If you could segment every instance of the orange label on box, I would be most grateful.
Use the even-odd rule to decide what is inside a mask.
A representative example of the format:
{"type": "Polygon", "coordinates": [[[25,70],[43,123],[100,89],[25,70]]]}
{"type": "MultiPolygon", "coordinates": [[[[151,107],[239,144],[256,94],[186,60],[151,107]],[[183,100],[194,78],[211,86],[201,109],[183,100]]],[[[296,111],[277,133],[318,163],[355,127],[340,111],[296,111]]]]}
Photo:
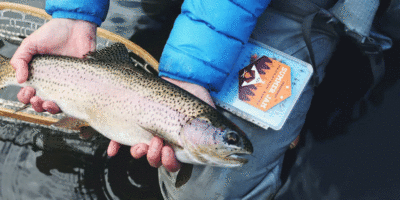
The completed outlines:
{"type": "Polygon", "coordinates": [[[246,67],[239,71],[239,99],[261,110],[266,111],[281,102],[287,98],[291,96],[291,71],[290,67],[278,61],[269,58],[265,56],[263,56],[246,67]]]}

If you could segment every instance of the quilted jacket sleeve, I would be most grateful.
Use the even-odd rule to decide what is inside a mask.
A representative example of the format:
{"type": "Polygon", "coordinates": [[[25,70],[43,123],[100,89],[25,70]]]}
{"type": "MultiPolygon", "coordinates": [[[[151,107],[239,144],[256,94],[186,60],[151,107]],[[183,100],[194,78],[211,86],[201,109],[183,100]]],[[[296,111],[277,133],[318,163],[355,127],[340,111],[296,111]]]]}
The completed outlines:
{"type": "Polygon", "coordinates": [[[99,26],[105,19],[108,11],[109,5],[109,0],[46,0],[46,12],[54,18],[63,18],[78,19],[88,21],[95,23],[99,26]]]}
{"type": "Polygon", "coordinates": [[[270,0],[250,0],[246,1],[236,0],[185,0],[183,4],[181,13],[176,20],[172,31],[163,52],[160,62],[160,76],[164,76],[201,85],[208,89],[218,91],[222,86],[237,58],[243,46],[247,41],[256,23],[257,19],[269,4],[270,0]]]}

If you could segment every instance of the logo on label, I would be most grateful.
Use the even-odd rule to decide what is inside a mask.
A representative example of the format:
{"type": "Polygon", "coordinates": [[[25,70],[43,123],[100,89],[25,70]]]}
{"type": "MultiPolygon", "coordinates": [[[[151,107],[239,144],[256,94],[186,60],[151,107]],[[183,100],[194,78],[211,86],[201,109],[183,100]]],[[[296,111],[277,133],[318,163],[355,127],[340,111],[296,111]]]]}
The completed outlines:
{"type": "Polygon", "coordinates": [[[256,61],[253,55],[251,60],[255,60],[251,64],[239,71],[239,99],[255,107],[265,111],[271,108],[281,102],[287,98],[291,95],[291,82],[290,67],[278,61],[269,58],[265,56],[263,56],[256,61]]]}

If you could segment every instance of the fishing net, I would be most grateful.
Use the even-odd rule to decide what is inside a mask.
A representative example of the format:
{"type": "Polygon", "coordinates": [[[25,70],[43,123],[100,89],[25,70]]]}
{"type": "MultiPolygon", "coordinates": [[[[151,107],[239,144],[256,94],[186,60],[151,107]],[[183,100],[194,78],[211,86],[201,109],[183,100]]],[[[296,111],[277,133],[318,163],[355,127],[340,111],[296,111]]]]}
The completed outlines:
{"type": "MultiPolygon", "coordinates": [[[[67,133],[77,133],[77,131],[62,129],[51,126],[49,126],[65,116],[63,113],[53,115],[46,112],[42,113],[35,112],[31,107],[17,113],[13,113],[25,105],[17,101],[16,95],[19,90],[17,87],[9,87],[0,93],[0,118],[3,123],[12,123],[14,128],[10,128],[7,132],[7,136],[0,136],[0,139],[12,140],[21,145],[33,143],[32,137],[24,137],[26,140],[19,140],[21,130],[17,125],[22,123],[37,128],[46,128],[67,133]]],[[[52,18],[43,10],[36,8],[18,4],[4,2],[0,4],[0,31],[1,47],[6,46],[19,45],[24,39],[52,18]]],[[[158,66],[157,62],[150,54],[132,42],[120,36],[106,30],[99,28],[97,32],[97,49],[101,49],[117,42],[121,42],[127,46],[131,58],[136,67],[142,68],[149,72],[154,73],[158,66]]],[[[5,52],[6,56],[10,57],[13,55],[9,52],[5,52]]]]}
{"type": "MultiPolygon", "coordinates": [[[[17,100],[16,96],[20,88],[11,86],[0,91],[0,189],[0,199],[47,199],[51,197],[63,199],[133,199],[155,199],[159,197],[159,190],[156,169],[149,169],[147,162],[132,159],[127,148],[121,150],[119,154],[111,159],[107,159],[106,150],[109,140],[99,134],[94,134],[90,137],[84,139],[80,136],[78,131],[58,128],[50,125],[66,116],[62,113],[54,115],[46,112],[40,113],[36,112],[30,107],[18,112],[14,112],[25,105],[17,100]],[[33,162],[36,167],[32,167],[33,162]],[[13,190],[18,187],[18,191],[13,190]]],[[[11,57],[18,46],[24,39],[52,18],[42,9],[19,4],[0,2],[0,54],[11,57]]],[[[157,73],[158,62],[147,52],[140,47],[125,38],[98,27],[97,34],[97,50],[121,41],[127,47],[131,58],[136,67],[140,67],[151,73],[157,73]]]]}

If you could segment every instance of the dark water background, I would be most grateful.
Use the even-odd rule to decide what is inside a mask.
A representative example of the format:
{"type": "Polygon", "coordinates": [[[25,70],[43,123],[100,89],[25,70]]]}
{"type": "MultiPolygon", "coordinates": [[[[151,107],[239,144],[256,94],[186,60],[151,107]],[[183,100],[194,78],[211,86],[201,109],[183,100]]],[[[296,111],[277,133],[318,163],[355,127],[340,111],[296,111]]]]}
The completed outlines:
{"type": "MultiPolygon", "coordinates": [[[[352,120],[354,104],[367,89],[366,85],[371,81],[371,76],[364,66],[368,64],[356,48],[350,45],[348,40],[344,39],[340,43],[327,70],[327,75],[321,86],[317,89],[303,132],[299,148],[289,151],[286,156],[284,172],[282,178],[287,181],[277,199],[281,200],[294,199],[400,199],[400,115],[400,80],[400,44],[395,43],[393,48],[385,53],[387,69],[385,79],[373,93],[368,106],[361,118],[352,120]]],[[[40,199],[160,199],[157,178],[157,171],[149,166],[145,159],[135,160],[130,157],[127,148],[122,148],[118,156],[108,159],[105,153],[108,140],[100,136],[84,141],[74,134],[65,134],[48,129],[3,121],[0,121],[0,181],[0,200],[40,199]]],[[[110,23],[121,27],[114,31],[124,35],[134,34],[131,40],[138,43],[158,59],[172,23],[169,18],[155,16],[148,18],[142,18],[139,24],[135,25],[133,32],[127,33],[123,25],[129,23],[112,11],[109,16],[114,16],[110,23]]],[[[44,0],[14,0],[12,1],[44,8],[44,0]]],[[[180,10],[175,7],[166,8],[162,5],[164,16],[175,15],[180,10]]],[[[16,48],[8,45],[7,49],[0,49],[0,53],[9,54],[16,48]]],[[[17,88],[6,91],[8,98],[15,98],[17,88]]],[[[129,2],[121,1],[130,6],[135,6],[133,1],[129,2]]],[[[147,12],[159,13],[148,7],[147,12]]]]}

